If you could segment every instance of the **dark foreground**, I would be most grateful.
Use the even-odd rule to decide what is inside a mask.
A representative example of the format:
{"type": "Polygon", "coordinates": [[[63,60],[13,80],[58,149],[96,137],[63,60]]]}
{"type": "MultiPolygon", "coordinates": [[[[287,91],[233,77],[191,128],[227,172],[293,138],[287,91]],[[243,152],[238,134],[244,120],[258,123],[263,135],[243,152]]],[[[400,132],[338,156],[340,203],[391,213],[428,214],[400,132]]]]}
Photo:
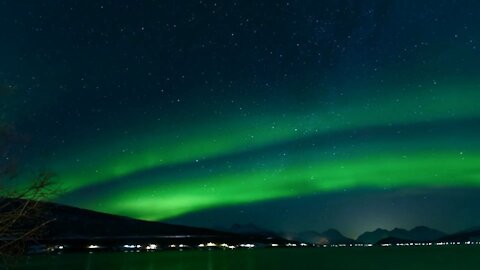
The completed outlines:
{"type": "Polygon", "coordinates": [[[132,253],[106,253],[51,255],[41,255],[28,257],[17,263],[12,269],[41,269],[95,270],[99,269],[140,270],[167,269],[183,270],[192,269],[206,269],[210,270],[225,269],[297,269],[397,269],[478,269],[480,265],[480,247],[459,246],[457,247],[429,247],[385,248],[376,247],[368,248],[301,248],[261,249],[222,251],[183,251],[132,253]]]}

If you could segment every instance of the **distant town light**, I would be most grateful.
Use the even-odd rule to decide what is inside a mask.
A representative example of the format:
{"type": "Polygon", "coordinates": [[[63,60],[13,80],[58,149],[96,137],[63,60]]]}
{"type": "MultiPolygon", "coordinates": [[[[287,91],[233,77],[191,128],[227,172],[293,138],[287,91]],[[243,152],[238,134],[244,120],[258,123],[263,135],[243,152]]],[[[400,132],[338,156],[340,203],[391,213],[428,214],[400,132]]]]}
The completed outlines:
{"type": "Polygon", "coordinates": [[[97,249],[100,247],[97,245],[90,245],[89,244],[88,249],[97,249]]]}
{"type": "Polygon", "coordinates": [[[157,249],[157,245],[155,244],[150,244],[145,248],[148,250],[153,250],[157,249]]]}

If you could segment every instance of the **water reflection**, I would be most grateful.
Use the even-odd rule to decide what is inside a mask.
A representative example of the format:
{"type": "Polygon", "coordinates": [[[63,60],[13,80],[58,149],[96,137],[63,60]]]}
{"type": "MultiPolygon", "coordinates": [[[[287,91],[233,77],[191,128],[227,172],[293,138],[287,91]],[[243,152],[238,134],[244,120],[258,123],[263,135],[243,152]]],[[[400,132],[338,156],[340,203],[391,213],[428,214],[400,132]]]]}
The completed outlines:
{"type": "Polygon", "coordinates": [[[459,269],[459,261],[464,269],[477,269],[478,257],[480,246],[447,246],[443,247],[421,246],[419,247],[394,247],[384,248],[380,247],[362,248],[304,248],[300,249],[282,248],[272,248],[245,250],[188,251],[178,252],[172,251],[152,252],[73,254],[53,255],[41,255],[28,257],[21,263],[11,269],[26,270],[103,270],[108,269],[131,270],[155,270],[159,269],[178,270],[234,270],[293,269],[297,270],[308,269],[334,269],[338,270],[347,269],[411,269],[412,264],[418,269],[459,269]]]}

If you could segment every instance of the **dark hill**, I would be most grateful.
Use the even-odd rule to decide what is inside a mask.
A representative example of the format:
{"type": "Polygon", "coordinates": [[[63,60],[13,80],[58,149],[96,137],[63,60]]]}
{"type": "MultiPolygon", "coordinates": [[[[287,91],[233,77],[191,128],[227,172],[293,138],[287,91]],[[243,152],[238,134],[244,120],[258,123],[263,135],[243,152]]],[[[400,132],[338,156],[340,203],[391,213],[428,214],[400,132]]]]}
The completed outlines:
{"type": "Polygon", "coordinates": [[[385,242],[384,239],[395,239],[395,242],[399,242],[399,243],[411,241],[419,242],[434,241],[440,238],[445,236],[446,234],[440,231],[423,226],[419,226],[409,230],[396,228],[390,231],[382,229],[378,229],[372,232],[367,232],[359,236],[357,240],[362,243],[366,243],[370,244],[381,243],[385,242]]]}
{"type": "Polygon", "coordinates": [[[334,229],[330,229],[326,231],[321,233],[313,231],[308,231],[300,233],[295,237],[300,241],[315,244],[325,245],[334,244],[350,244],[355,243],[355,240],[348,238],[343,235],[338,231],[334,229]]]}
{"type": "Polygon", "coordinates": [[[379,228],[372,232],[366,232],[360,235],[357,239],[358,242],[368,244],[373,244],[378,242],[383,239],[390,237],[389,232],[387,230],[379,228]]]}
{"type": "Polygon", "coordinates": [[[46,238],[91,238],[102,237],[106,238],[119,237],[144,237],[193,236],[212,236],[225,235],[225,233],[218,232],[213,230],[155,222],[138,220],[130,218],[108,214],[67,206],[49,203],[46,209],[45,218],[52,220],[45,235],[46,238]]]}
{"type": "Polygon", "coordinates": [[[438,241],[443,242],[460,242],[473,241],[475,242],[480,241],[480,228],[476,227],[477,228],[474,228],[457,233],[442,237],[438,239],[438,241]]]}
{"type": "MultiPolygon", "coordinates": [[[[87,210],[53,203],[42,202],[40,204],[42,216],[40,222],[47,220],[51,222],[44,227],[36,242],[55,244],[68,244],[74,246],[82,246],[93,243],[108,246],[114,246],[122,244],[134,243],[141,244],[154,242],[160,244],[173,244],[177,243],[188,244],[196,244],[208,242],[227,242],[232,244],[245,242],[266,243],[273,241],[280,244],[287,241],[283,239],[244,234],[240,235],[234,233],[222,232],[208,229],[177,225],[158,222],[145,221],[87,210]]],[[[13,202],[13,205],[21,202],[13,202]]]]}

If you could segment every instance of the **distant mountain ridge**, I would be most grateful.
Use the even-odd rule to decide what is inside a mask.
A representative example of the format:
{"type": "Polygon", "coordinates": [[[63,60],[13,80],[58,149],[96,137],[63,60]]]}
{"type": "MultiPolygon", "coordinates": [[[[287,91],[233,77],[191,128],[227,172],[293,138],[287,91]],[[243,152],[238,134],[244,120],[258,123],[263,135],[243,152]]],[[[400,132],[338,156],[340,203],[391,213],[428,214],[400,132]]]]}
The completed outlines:
{"type": "Polygon", "coordinates": [[[367,244],[375,244],[385,239],[396,239],[396,241],[402,240],[423,242],[428,241],[434,241],[443,237],[447,234],[435,229],[429,228],[425,226],[418,226],[410,230],[396,228],[390,231],[383,229],[378,229],[374,231],[370,232],[366,232],[362,234],[357,238],[357,242],[367,244]]]}
{"type": "Polygon", "coordinates": [[[271,240],[277,243],[283,243],[287,241],[278,237],[265,237],[257,235],[244,234],[240,235],[235,233],[223,232],[210,229],[201,228],[169,224],[160,222],[146,221],[120,216],[103,213],[47,202],[42,202],[38,204],[42,207],[42,222],[46,220],[50,221],[43,229],[41,233],[36,239],[38,242],[56,244],[67,244],[75,246],[84,246],[92,243],[109,246],[115,246],[131,242],[139,244],[151,243],[153,241],[160,244],[170,244],[179,243],[191,245],[208,242],[218,242],[241,243],[248,242],[263,243],[267,243],[271,240]]]}
{"type": "MultiPolygon", "coordinates": [[[[40,237],[47,239],[60,239],[75,238],[80,239],[103,238],[114,238],[140,236],[140,237],[153,236],[165,237],[174,235],[205,236],[212,235],[210,236],[228,235],[226,233],[208,229],[169,224],[160,222],[146,221],[104,213],[48,202],[38,202],[41,213],[41,221],[49,221],[45,227],[40,237]]],[[[23,203],[22,199],[11,203],[12,207],[16,204],[23,203]]],[[[23,226],[30,226],[27,223],[23,226]]],[[[6,211],[9,209],[1,209],[6,211]]]]}
{"type": "Polygon", "coordinates": [[[460,232],[444,236],[438,239],[438,241],[443,242],[460,242],[473,241],[475,242],[480,241],[480,227],[475,227],[460,232]]]}
{"type": "MultiPolygon", "coordinates": [[[[357,239],[353,239],[346,237],[337,230],[333,229],[330,229],[321,233],[314,231],[307,231],[294,234],[281,234],[284,238],[318,245],[355,244],[370,244],[393,243],[419,242],[436,241],[443,238],[447,239],[449,236],[445,233],[441,231],[424,226],[418,226],[410,230],[396,228],[392,230],[388,230],[379,228],[374,231],[362,233],[357,239]]],[[[466,239],[477,239],[476,236],[480,237],[480,230],[473,229],[466,232],[453,235],[457,238],[466,239]]]]}
{"type": "Polygon", "coordinates": [[[286,235],[263,228],[252,223],[242,224],[233,224],[228,230],[216,230],[140,220],[97,212],[73,207],[50,203],[46,203],[46,218],[54,221],[48,227],[43,236],[46,239],[89,239],[102,238],[109,239],[146,238],[166,238],[173,237],[180,238],[184,236],[191,239],[203,239],[207,238],[214,239],[249,239],[261,242],[270,239],[277,239],[281,242],[286,239],[320,245],[350,244],[361,243],[365,244],[394,243],[399,243],[413,241],[417,242],[436,241],[480,241],[480,227],[476,227],[453,234],[448,235],[441,231],[424,226],[418,226],[409,230],[398,228],[391,230],[379,229],[361,234],[356,240],[346,237],[336,229],[329,229],[323,232],[309,231],[286,235]]]}
{"type": "Polygon", "coordinates": [[[115,241],[119,242],[131,239],[137,241],[149,241],[153,239],[160,241],[184,241],[188,238],[191,243],[208,240],[250,241],[261,243],[267,243],[273,240],[277,243],[287,243],[287,240],[321,245],[352,244],[358,243],[369,244],[419,242],[435,241],[440,242],[453,242],[480,241],[480,227],[476,227],[453,234],[447,234],[441,231],[424,226],[418,226],[410,230],[398,228],[391,230],[379,229],[361,234],[356,240],[346,237],[336,229],[329,229],[320,233],[312,230],[298,233],[283,233],[271,231],[251,223],[243,224],[234,224],[228,229],[215,230],[156,222],[138,220],[126,217],[108,214],[52,203],[41,203],[44,213],[43,219],[51,221],[41,235],[39,240],[50,241],[92,241],[90,240],[109,242],[115,241]]]}
{"type": "Polygon", "coordinates": [[[329,229],[321,233],[312,232],[308,232],[300,233],[299,235],[300,239],[299,240],[310,243],[322,245],[345,244],[350,244],[355,243],[355,240],[346,237],[338,231],[334,229],[329,229]]]}
{"type": "Polygon", "coordinates": [[[266,237],[270,236],[279,237],[293,241],[303,242],[317,245],[360,244],[373,244],[396,243],[425,242],[434,242],[449,241],[453,242],[480,241],[480,227],[476,227],[453,234],[447,234],[441,231],[425,226],[418,226],[408,230],[400,228],[396,228],[389,230],[379,228],[373,231],[363,233],[356,239],[348,238],[336,229],[329,229],[321,233],[313,230],[296,233],[274,232],[251,223],[246,224],[233,224],[230,229],[221,229],[224,231],[235,233],[262,236],[266,237]]]}
{"type": "Polygon", "coordinates": [[[309,231],[301,232],[290,237],[298,241],[314,244],[322,245],[341,244],[350,244],[355,243],[355,240],[348,238],[341,234],[338,230],[333,229],[329,229],[321,233],[314,231],[309,231]]]}

